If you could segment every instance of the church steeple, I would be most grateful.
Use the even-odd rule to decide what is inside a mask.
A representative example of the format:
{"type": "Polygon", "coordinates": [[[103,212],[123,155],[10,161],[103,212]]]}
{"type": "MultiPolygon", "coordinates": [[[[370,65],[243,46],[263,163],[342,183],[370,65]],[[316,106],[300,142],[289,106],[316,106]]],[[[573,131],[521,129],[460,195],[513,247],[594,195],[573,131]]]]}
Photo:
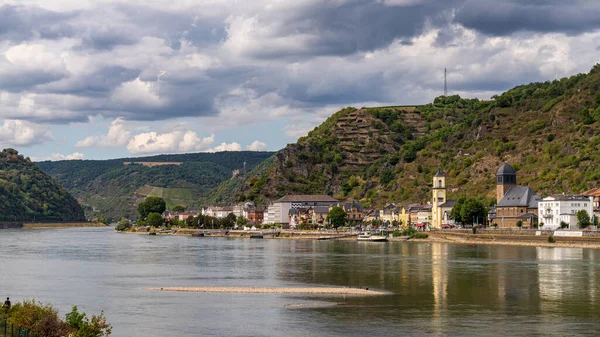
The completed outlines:
{"type": "Polygon", "coordinates": [[[433,178],[432,197],[432,228],[440,228],[442,224],[442,214],[440,206],[446,202],[446,195],[445,176],[439,167],[437,171],[433,178]]]}

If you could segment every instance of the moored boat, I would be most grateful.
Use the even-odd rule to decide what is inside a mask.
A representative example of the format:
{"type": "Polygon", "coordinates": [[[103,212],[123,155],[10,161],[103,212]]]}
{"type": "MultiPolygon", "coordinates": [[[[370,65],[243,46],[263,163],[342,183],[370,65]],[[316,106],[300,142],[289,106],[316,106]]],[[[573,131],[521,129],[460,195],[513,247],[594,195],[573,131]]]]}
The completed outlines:
{"type": "Polygon", "coordinates": [[[380,235],[362,234],[357,237],[358,242],[359,241],[368,242],[383,242],[388,241],[388,238],[386,236],[380,235]]]}

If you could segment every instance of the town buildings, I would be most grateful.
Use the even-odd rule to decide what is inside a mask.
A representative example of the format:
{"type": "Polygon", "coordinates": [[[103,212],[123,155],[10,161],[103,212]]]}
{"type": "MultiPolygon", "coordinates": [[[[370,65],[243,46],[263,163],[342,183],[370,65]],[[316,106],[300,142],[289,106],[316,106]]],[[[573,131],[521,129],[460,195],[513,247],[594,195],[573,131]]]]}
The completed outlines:
{"type": "Polygon", "coordinates": [[[594,197],[592,196],[559,194],[547,197],[539,201],[538,217],[544,224],[543,229],[557,229],[561,228],[561,222],[566,223],[569,229],[577,229],[578,225],[577,212],[584,209],[590,217],[593,215],[593,205],[594,197]]]}

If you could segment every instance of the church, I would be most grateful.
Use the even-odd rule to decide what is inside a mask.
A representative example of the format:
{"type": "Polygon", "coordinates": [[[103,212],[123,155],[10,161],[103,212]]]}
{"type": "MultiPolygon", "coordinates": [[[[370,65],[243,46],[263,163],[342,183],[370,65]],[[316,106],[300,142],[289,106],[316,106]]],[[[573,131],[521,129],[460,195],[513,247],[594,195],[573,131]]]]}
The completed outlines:
{"type": "Polygon", "coordinates": [[[523,227],[527,227],[531,228],[533,224],[538,222],[538,202],[542,199],[528,186],[517,186],[517,174],[513,167],[505,162],[498,170],[496,174],[496,198],[497,202],[496,209],[496,213],[491,219],[492,222],[497,224],[499,228],[506,228],[515,227],[518,222],[522,221],[523,227]]]}
{"type": "Polygon", "coordinates": [[[432,204],[432,215],[431,228],[438,229],[453,224],[454,221],[450,219],[450,213],[456,201],[454,200],[447,200],[446,195],[445,175],[439,169],[433,178],[432,197],[431,206],[432,204]]]}

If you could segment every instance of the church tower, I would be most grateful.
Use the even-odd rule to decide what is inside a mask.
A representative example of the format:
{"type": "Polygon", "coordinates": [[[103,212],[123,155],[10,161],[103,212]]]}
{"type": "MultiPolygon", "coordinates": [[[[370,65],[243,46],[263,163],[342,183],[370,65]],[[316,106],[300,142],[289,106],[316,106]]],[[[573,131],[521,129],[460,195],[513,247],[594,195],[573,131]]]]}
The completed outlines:
{"type": "Polygon", "coordinates": [[[440,206],[446,202],[446,192],[445,177],[438,168],[437,172],[433,178],[432,199],[432,228],[441,228],[443,215],[440,206]]]}
{"type": "Polygon", "coordinates": [[[498,169],[496,176],[497,182],[497,204],[502,200],[504,196],[511,188],[517,184],[516,179],[516,172],[512,166],[506,163],[498,169]]]}

